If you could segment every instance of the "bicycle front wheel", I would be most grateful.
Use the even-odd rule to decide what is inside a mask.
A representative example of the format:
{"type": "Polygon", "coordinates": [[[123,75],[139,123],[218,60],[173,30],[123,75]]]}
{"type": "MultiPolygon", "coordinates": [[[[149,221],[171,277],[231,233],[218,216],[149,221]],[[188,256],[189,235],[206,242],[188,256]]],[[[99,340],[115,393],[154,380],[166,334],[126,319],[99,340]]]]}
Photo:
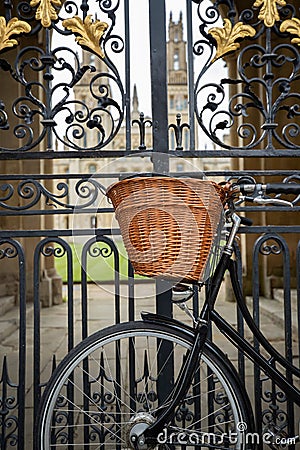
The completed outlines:
{"type": "MultiPolygon", "coordinates": [[[[132,435],[138,427],[145,427],[155,422],[157,416],[172,398],[173,387],[193,338],[192,333],[166,326],[140,322],[133,322],[113,326],[92,335],[75,347],[58,366],[44,392],[37,424],[36,442],[38,450],[59,449],[128,449],[135,448],[132,443],[132,435]]],[[[247,426],[251,424],[245,393],[237,382],[234,370],[222,355],[215,348],[207,344],[202,355],[191,387],[186,397],[180,403],[171,422],[167,424],[158,437],[157,447],[169,449],[203,448],[236,449],[241,450],[247,448],[245,436],[247,426]]],[[[154,448],[146,445],[139,448],[154,448]]]]}

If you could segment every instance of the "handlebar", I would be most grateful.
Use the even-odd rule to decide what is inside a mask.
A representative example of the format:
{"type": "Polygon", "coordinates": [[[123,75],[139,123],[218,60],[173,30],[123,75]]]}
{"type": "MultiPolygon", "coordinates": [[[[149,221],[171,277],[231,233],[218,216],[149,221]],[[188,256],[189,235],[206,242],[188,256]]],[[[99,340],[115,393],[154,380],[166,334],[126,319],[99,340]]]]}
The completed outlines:
{"type": "Polygon", "coordinates": [[[247,226],[251,226],[253,225],[253,221],[247,217],[241,216],[240,215],[241,223],[241,224],[247,226]]]}
{"type": "Polygon", "coordinates": [[[263,205],[272,204],[280,206],[288,206],[293,207],[295,202],[300,194],[300,184],[296,183],[270,183],[264,184],[247,182],[245,183],[238,184],[233,185],[233,192],[240,192],[239,199],[235,203],[236,206],[244,202],[250,202],[257,203],[263,205]],[[297,196],[293,203],[284,199],[279,198],[280,194],[289,195],[289,194],[297,196]],[[270,193],[277,194],[275,197],[270,197],[266,194],[272,194],[270,193]]]}
{"type": "Polygon", "coordinates": [[[235,189],[236,189],[242,193],[245,194],[255,193],[256,192],[261,194],[265,193],[267,194],[271,193],[282,194],[289,194],[300,195],[300,184],[292,183],[269,183],[265,184],[247,184],[235,185],[235,189]]]}
{"type": "Polygon", "coordinates": [[[267,194],[270,193],[277,193],[290,194],[299,195],[300,193],[300,184],[288,183],[283,183],[271,184],[269,183],[265,185],[265,191],[267,194]]]}

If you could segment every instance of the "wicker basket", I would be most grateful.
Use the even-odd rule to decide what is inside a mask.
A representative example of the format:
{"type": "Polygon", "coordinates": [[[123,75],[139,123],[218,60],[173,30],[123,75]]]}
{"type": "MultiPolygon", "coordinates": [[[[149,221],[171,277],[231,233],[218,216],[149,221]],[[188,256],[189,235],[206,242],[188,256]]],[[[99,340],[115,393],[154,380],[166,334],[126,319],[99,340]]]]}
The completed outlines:
{"type": "Polygon", "coordinates": [[[220,219],[225,192],[220,186],[213,182],[189,178],[177,178],[158,176],[154,177],[141,177],[129,178],[111,185],[108,189],[107,195],[113,203],[126,249],[136,273],[146,276],[153,277],[159,276],[164,278],[189,282],[198,281],[202,279],[220,219]]]}

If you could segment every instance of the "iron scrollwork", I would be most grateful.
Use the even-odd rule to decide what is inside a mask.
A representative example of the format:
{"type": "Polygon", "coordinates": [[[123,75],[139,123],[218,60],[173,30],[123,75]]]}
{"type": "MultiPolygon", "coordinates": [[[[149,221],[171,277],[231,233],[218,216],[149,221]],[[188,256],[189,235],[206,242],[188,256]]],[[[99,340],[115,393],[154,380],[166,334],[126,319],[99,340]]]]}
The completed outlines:
{"type": "Polygon", "coordinates": [[[0,70],[5,70],[21,88],[22,95],[13,101],[10,112],[7,107],[8,99],[1,99],[0,118],[0,132],[5,133],[13,131],[14,139],[2,151],[19,151],[24,152],[40,148],[47,138],[46,150],[54,150],[53,134],[58,142],[58,150],[99,150],[112,141],[121,126],[124,115],[124,90],[120,75],[110,55],[124,52],[124,42],[122,38],[113,33],[116,23],[116,11],[120,2],[99,2],[98,8],[102,17],[106,14],[108,21],[100,20],[87,13],[88,7],[79,8],[75,1],[45,0],[33,0],[29,3],[20,2],[17,9],[19,17],[12,18],[7,24],[4,17],[0,17],[0,50],[6,51],[19,43],[11,37],[17,34],[36,35],[44,30],[45,47],[26,45],[26,37],[23,38],[22,47],[16,57],[14,67],[4,58],[0,60],[0,70]],[[74,49],[65,45],[52,49],[50,30],[59,35],[68,36],[75,35],[78,46],[74,49]],[[91,94],[89,104],[83,99],[74,99],[74,88],[85,77],[91,94]],[[91,64],[85,64],[80,56],[80,47],[88,51],[90,56],[91,64]],[[17,119],[18,125],[10,125],[17,119]]]}
{"type": "MultiPolygon", "coordinates": [[[[292,175],[287,177],[282,181],[285,183],[298,183],[299,185],[300,179],[300,175],[294,174],[292,175]]],[[[300,194],[293,199],[292,198],[291,202],[295,207],[300,201],[300,194]]],[[[277,194],[276,197],[278,198],[282,197],[282,194],[277,194]]]]}
{"type": "Polygon", "coordinates": [[[297,46],[300,42],[300,21],[296,16],[295,8],[284,0],[256,0],[251,8],[238,12],[234,2],[227,1],[217,2],[204,10],[204,2],[200,1],[198,7],[198,17],[202,23],[199,28],[202,36],[194,45],[194,54],[203,60],[202,67],[195,84],[196,117],[203,130],[215,143],[224,148],[235,148],[235,146],[225,142],[224,132],[235,132],[241,142],[240,149],[253,149],[264,148],[269,151],[278,148],[296,148],[300,130],[299,118],[300,112],[300,98],[296,88],[296,83],[299,77],[300,56],[297,46]],[[201,84],[203,76],[209,74],[218,58],[227,58],[238,49],[236,71],[236,78],[225,78],[218,82],[201,84]],[[215,26],[221,17],[219,3],[223,3],[228,8],[227,17],[223,17],[224,27],[215,26]],[[282,43],[273,45],[271,40],[280,36],[282,43]],[[230,98],[226,97],[228,88],[230,92],[230,98]]]}
{"type": "Polygon", "coordinates": [[[0,102],[0,129],[5,130],[9,129],[8,118],[6,111],[5,110],[5,106],[3,102],[1,100],[0,102]]]}
{"type": "Polygon", "coordinates": [[[60,207],[72,210],[81,210],[100,203],[104,190],[103,186],[94,178],[76,180],[73,184],[73,191],[74,202],[67,201],[72,193],[70,186],[70,182],[62,181],[58,182],[54,188],[56,192],[52,192],[44,186],[41,182],[32,179],[22,180],[16,185],[7,182],[0,185],[0,207],[6,210],[17,211],[22,211],[30,209],[39,204],[42,199],[44,200],[44,206],[54,207],[56,208],[60,207]]]}
{"type": "Polygon", "coordinates": [[[282,251],[282,249],[280,245],[280,242],[271,243],[267,244],[268,243],[264,242],[260,249],[260,253],[263,255],[267,256],[272,254],[275,255],[280,255],[282,251]]]}
{"type": "MultiPolygon", "coordinates": [[[[13,245],[12,244],[8,244],[7,247],[1,248],[0,249],[0,259],[9,258],[14,258],[18,256],[18,252],[17,248],[13,245]]],[[[0,244],[1,245],[3,245],[2,241],[0,244]]]]}
{"type": "Polygon", "coordinates": [[[59,258],[63,257],[66,253],[66,248],[62,246],[62,245],[55,242],[54,245],[50,245],[50,242],[48,241],[41,247],[40,251],[42,255],[46,257],[50,257],[52,256],[58,258],[59,258]]]}
{"type": "Polygon", "coordinates": [[[288,413],[284,410],[287,399],[286,395],[282,391],[277,388],[275,384],[271,382],[267,376],[263,376],[261,379],[261,386],[262,394],[261,399],[264,403],[264,409],[262,409],[262,420],[263,430],[266,431],[278,433],[280,430],[281,436],[283,432],[287,431],[288,423],[288,413]]]}
{"type": "Polygon", "coordinates": [[[97,258],[98,257],[108,258],[113,254],[113,250],[112,247],[107,246],[99,247],[99,244],[94,244],[94,245],[88,248],[88,252],[89,256],[97,258]]]}

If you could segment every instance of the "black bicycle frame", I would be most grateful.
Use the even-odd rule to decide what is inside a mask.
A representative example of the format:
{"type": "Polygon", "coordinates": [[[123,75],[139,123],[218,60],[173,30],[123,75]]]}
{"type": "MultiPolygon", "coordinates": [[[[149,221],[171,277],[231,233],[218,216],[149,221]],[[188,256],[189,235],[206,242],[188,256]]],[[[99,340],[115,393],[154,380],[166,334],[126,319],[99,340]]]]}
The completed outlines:
{"type": "Polygon", "coordinates": [[[292,396],[294,402],[300,407],[300,391],[287,380],[273,365],[276,362],[296,376],[300,378],[300,370],[283,357],[268,341],[256,325],[246,305],[237,277],[236,262],[230,259],[228,267],[230,274],[231,282],[238,305],[247,324],[259,343],[271,355],[268,360],[260,354],[233,328],[214,310],[211,311],[210,319],[216,325],[220,332],[226,336],[232,343],[237,348],[245,353],[249,359],[259,366],[286,394],[292,396]]]}
{"type": "MultiPolygon", "coordinates": [[[[222,256],[210,283],[205,302],[194,330],[195,340],[192,347],[189,351],[185,363],[182,367],[175,384],[171,402],[166,402],[170,405],[164,409],[157,418],[156,422],[143,432],[147,442],[153,442],[158,434],[172,417],[176,408],[182,398],[184,398],[190,386],[207,337],[208,327],[210,321],[214,323],[222,334],[237,348],[245,353],[249,359],[259,366],[286,394],[291,396],[296,404],[300,407],[300,391],[296,388],[273,366],[274,362],[278,363],[293,374],[300,377],[300,369],[288,362],[267,340],[256,325],[246,305],[238,280],[236,266],[236,262],[232,260],[230,254],[225,252],[222,256]],[[260,354],[227,322],[214,309],[215,304],[222,282],[226,270],[229,270],[232,285],[237,302],[244,318],[247,324],[257,340],[270,355],[268,360],[260,354]]],[[[151,321],[159,323],[163,318],[151,313],[151,321]]],[[[168,323],[172,322],[177,327],[184,329],[184,325],[179,322],[169,318],[168,323]]]]}

